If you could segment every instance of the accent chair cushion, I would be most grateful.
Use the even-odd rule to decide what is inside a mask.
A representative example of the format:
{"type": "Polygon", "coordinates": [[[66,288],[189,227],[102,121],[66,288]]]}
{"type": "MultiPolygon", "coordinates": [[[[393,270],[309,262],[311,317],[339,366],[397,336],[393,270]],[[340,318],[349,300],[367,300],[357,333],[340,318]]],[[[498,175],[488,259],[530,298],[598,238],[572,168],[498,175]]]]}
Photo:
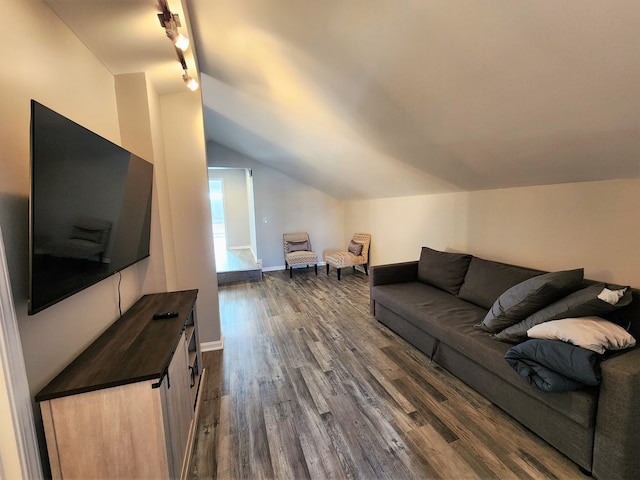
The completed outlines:
{"type": "Polygon", "coordinates": [[[479,327],[487,331],[495,333],[517,323],[562,297],[576,290],[582,286],[583,276],[583,268],[557,272],[551,272],[533,277],[512,287],[502,294],[495,302],[479,327]]]}
{"type": "Polygon", "coordinates": [[[429,284],[452,294],[457,295],[464,280],[472,256],[468,254],[445,252],[434,250],[427,247],[422,247],[421,255],[419,260],[417,277],[419,281],[429,284]]]}

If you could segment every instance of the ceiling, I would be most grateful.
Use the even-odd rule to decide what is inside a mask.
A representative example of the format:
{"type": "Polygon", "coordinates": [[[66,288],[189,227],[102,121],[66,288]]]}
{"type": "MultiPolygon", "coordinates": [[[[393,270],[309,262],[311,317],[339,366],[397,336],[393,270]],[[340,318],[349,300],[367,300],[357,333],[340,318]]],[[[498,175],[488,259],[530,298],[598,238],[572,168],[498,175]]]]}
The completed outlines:
{"type": "MultiPolygon", "coordinates": [[[[160,95],[184,90],[183,70],[173,45],[166,35],[157,15],[162,11],[157,0],[43,0],[53,11],[97,57],[113,75],[145,72],[160,95]]],[[[189,33],[188,22],[180,1],[167,0],[172,13],[178,14],[181,21],[180,33],[189,33]]],[[[197,74],[194,50],[190,48],[184,55],[191,76],[197,74]]]]}
{"type": "MultiPolygon", "coordinates": [[[[299,1],[184,0],[185,12],[178,0],[169,0],[170,9],[191,21],[185,27],[195,44],[187,61],[199,64],[207,137],[340,199],[359,199],[640,177],[640,1],[562,0],[509,0],[351,0],[299,1]]],[[[46,0],[49,4],[114,74],[147,71],[161,94],[184,88],[179,63],[154,14],[159,10],[153,0],[46,0]],[[122,43],[132,35],[134,44],[122,43]]]]}

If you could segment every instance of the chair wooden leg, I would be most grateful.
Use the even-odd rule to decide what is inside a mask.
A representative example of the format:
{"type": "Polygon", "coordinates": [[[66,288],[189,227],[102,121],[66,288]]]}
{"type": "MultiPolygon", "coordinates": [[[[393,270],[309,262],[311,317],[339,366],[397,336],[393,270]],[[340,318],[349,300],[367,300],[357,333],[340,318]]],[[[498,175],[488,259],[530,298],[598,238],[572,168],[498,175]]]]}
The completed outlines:
{"type": "Polygon", "coordinates": [[[338,281],[340,281],[341,273],[341,268],[337,268],[337,275],[338,281]]]}
{"type": "Polygon", "coordinates": [[[328,276],[329,273],[329,265],[327,262],[326,267],[326,272],[328,276]]]}
{"type": "Polygon", "coordinates": [[[314,265],[315,269],[315,275],[317,276],[318,269],[317,268],[317,264],[314,265]]]}
{"type": "Polygon", "coordinates": [[[290,273],[290,278],[292,278],[293,267],[291,266],[289,267],[290,273]]]}
{"type": "Polygon", "coordinates": [[[366,275],[368,276],[368,273],[367,264],[364,264],[364,270],[366,275]]]}

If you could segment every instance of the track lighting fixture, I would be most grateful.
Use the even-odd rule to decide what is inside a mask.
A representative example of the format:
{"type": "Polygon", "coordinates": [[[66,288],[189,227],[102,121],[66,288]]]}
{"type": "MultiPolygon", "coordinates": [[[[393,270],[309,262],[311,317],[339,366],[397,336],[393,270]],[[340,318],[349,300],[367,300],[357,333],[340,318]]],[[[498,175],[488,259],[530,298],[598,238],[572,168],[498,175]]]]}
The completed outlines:
{"type": "Polygon", "coordinates": [[[177,31],[181,25],[179,16],[170,11],[166,0],[158,0],[158,4],[162,12],[157,14],[161,25],[165,30],[167,37],[171,40],[175,47],[178,60],[182,67],[184,73],[182,78],[189,89],[193,91],[197,90],[199,86],[198,82],[187,73],[187,66],[184,53],[189,47],[189,39],[177,31]]]}

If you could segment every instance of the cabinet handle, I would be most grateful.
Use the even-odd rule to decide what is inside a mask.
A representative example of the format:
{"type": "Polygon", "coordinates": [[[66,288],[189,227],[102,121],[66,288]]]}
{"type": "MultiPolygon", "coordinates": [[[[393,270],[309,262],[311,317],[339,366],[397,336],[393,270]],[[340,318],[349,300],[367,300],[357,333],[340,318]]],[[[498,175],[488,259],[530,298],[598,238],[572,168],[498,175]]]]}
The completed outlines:
{"type": "Polygon", "coordinates": [[[189,366],[191,380],[190,384],[191,382],[190,388],[194,387],[195,385],[195,369],[193,366],[189,366]]]}

